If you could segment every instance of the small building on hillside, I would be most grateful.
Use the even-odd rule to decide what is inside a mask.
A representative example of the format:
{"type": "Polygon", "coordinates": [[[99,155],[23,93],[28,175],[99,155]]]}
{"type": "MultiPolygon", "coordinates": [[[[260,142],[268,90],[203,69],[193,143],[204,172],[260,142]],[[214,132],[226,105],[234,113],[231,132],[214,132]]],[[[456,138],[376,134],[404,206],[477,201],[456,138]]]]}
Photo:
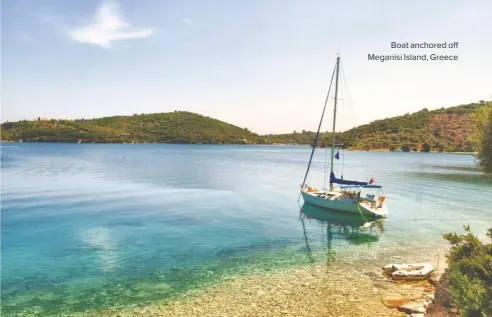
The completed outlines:
{"type": "Polygon", "coordinates": [[[38,121],[41,122],[47,122],[52,120],[49,118],[38,117],[38,121]]]}

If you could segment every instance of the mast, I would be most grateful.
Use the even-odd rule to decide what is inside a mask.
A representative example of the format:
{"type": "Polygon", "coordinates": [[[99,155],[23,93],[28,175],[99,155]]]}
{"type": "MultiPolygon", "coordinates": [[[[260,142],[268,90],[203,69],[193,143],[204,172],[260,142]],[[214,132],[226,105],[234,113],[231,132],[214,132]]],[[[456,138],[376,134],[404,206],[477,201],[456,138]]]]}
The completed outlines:
{"type": "MultiPolygon", "coordinates": [[[[331,161],[330,176],[333,173],[334,161],[335,137],[336,121],[337,100],[338,94],[338,87],[339,73],[339,69],[340,57],[339,56],[337,57],[336,68],[335,91],[334,111],[333,124],[333,128],[331,154],[331,161]]],[[[333,185],[330,177],[330,190],[333,190],[333,185]]]]}
{"type": "Polygon", "coordinates": [[[323,120],[324,115],[329,98],[333,81],[334,75],[335,75],[335,71],[337,68],[338,63],[338,59],[337,58],[337,63],[335,68],[333,70],[328,91],[326,97],[322,113],[317,132],[315,139],[312,145],[312,149],[309,162],[308,165],[303,182],[300,189],[304,188],[306,181],[310,168],[312,161],[312,160],[319,136],[321,127],[323,120]]]}

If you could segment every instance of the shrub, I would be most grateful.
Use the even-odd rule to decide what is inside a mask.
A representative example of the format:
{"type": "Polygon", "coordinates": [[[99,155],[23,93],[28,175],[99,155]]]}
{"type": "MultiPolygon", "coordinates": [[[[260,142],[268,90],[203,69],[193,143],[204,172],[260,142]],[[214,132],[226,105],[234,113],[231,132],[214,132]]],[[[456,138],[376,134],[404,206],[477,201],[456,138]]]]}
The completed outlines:
{"type": "MultiPolygon", "coordinates": [[[[465,226],[466,235],[459,235],[455,233],[444,234],[444,238],[450,242],[452,246],[450,251],[447,256],[449,273],[448,278],[451,292],[456,303],[462,312],[462,315],[471,317],[492,316],[492,243],[485,244],[472,234],[469,226],[465,226]]],[[[487,236],[492,240],[492,227],[488,231],[487,236]]]]}
{"type": "Polygon", "coordinates": [[[478,165],[483,169],[485,173],[492,175],[492,102],[489,102],[484,106],[478,109],[473,113],[472,117],[474,125],[472,133],[470,139],[474,144],[478,154],[477,155],[478,165]]]}

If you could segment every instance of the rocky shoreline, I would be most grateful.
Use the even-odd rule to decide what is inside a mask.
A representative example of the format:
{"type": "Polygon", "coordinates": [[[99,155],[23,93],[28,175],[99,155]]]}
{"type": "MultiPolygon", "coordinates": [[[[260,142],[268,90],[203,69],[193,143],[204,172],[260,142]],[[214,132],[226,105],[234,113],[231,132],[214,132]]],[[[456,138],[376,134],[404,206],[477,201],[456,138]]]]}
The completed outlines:
{"type": "Polygon", "coordinates": [[[169,302],[155,303],[142,307],[131,307],[81,315],[93,317],[108,317],[152,316],[156,317],[187,316],[213,317],[224,316],[230,317],[249,316],[335,316],[340,317],[417,316],[452,317],[456,315],[444,315],[433,298],[440,272],[436,273],[430,281],[410,282],[395,282],[383,275],[381,269],[376,267],[354,268],[340,262],[304,268],[290,269],[266,275],[247,277],[228,277],[222,283],[201,291],[192,291],[179,300],[169,302]]]}
{"type": "Polygon", "coordinates": [[[459,317],[459,310],[456,306],[453,300],[447,278],[447,269],[436,283],[436,289],[433,298],[432,302],[426,306],[426,317],[459,317]]]}

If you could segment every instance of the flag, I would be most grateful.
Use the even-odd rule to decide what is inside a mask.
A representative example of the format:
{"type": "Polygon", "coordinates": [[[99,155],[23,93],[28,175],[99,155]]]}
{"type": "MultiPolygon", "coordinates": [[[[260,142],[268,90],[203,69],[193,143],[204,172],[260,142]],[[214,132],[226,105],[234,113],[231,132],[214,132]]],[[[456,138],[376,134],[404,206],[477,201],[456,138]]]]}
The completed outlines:
{"type": "Polygon", "coordinates": [[[372,178],[371,178],[368,183],[368,184],[372,184],[376,181],[372,178]]]}
{"type": "Polygon", "coordinates": [[[336,159],[339,159],[339,152],[338,150],[335,156],[336,159]]]}

